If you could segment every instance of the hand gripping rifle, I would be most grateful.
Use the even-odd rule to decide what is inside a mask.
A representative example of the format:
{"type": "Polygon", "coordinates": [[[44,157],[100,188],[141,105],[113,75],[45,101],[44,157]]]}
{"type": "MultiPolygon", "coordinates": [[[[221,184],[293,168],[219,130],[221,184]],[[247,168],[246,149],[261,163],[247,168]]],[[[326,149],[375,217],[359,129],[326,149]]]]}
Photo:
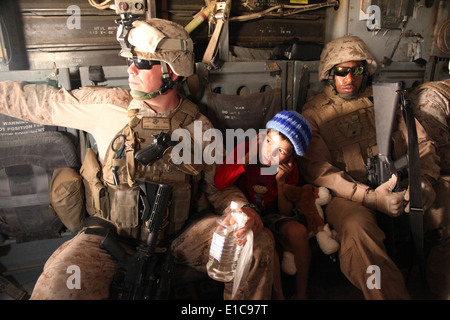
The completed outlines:
{"type": "Polygon", "coordinates": [[[142,220],[146,225],[148,235],[146,243],[140,245],[134,255],[127,254],[119,242],[108,234],[102,243],[101,247],[109,252],[118,262],[113,281],[110,290],[110,299],[123,300],[152,300],[167,299],[169,293],[170,279],[173,263],[173,257],[166,252],[160,253],[155,252],[158,236],[162,221],[165,215],[172,193],[172,187],[164,184],[158,184],[146,181],[139,181],[142,191],[140,196],[142,205],[141,208],[142,220]],[[150,209],[149,203],[153,203],[150,209]]]}
{"type": "Polygon", "coordinates": [[[417,134],[413,112],[408,99],[406,90],[401,89],[400,83],[380,83],[372,84],[373,91],[375,116],[378,154],[374,156],[370,154],[366,164],[368,183],[369,185],[374,188],[389,180],[393,173],[399,177],[395,191],[400,191],[399,183],[404,168],[408,168],[408,174],[410,198],[410,202],[409,223],[416,253],[416,259],[423,270],[424,253],[423,236],[423,212],[421,194],[421,176],[417,134]],[[394,162],[391,157],[392,139],[393,126],[395,122],[396,112],[400,102],[402,114],[407,128],[408,136],[408,145],[407,154],[394,162]]]}

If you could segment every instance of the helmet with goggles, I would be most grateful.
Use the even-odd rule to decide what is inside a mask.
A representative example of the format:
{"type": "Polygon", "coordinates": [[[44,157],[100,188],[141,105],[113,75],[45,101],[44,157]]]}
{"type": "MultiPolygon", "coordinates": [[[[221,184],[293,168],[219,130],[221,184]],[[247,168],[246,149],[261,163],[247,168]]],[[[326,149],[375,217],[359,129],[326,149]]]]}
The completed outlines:
{"type": "Polygon", "coordinates": [[[360,75],[357,73],[367,71],[368,75],[373,75],[377,68],[377,64],[363,40],[355,36],[344,36],[326,44],[321,54],[318,74],[319,72],[319,81],[332,80],[333,75],[337,75],[336,71],[340,73],[343,77],[350,72],[354,75],[360,75]],[[364,68],[359,68],[355,67],[352,70],[348,71],[348,69],[336,70],[335,66],[350,61],[364,61],[364,68]]]}
{"type": "Polygon", "coordinates": [[[154,60],[167,63],[175,74],[179,76],[187,77],[193,74],[194,68],[194,63],[193,42],[189,35],[182,26],[172,21],[155,18],[144,21],[133,21],[133,27],[129,32],[127,40],[132,47],[131,52],[122,50],[121,55],[127,58],[137,58],[147,60],[154,60]]]}
{"type": "Polygon", "coordinates": [[[151,92],[145,92],[134,90],[130,90],[135,99],[142,100],[150,99],[180,85],[183,79],[192,75],[194,71],[194,64],[193,41],[182,26],[174,22],[167,20],[154,18],[146,21],[134,21],[127,37],[127,41],[131,47],[121,51],[121,56],[126,57],[129,64],[134,63],[137,69],[148,70],[158,63],[161,67],[162,75],[162,84],[159,90],[151,92]],[[167,64],[174,73],[180,77],[177,81],[173,81],[170,76],[167,64]]]}

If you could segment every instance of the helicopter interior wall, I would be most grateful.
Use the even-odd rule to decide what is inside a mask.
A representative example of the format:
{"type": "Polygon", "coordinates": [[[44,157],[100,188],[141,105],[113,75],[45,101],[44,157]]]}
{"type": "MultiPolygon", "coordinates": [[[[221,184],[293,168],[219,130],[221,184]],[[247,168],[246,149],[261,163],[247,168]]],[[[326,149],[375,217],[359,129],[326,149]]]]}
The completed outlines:
{"type": "MultiPolygon", "coordinates": [[[[28,0],[5,0],[0,4],[1,11],[12,16],[2,28],[3,41],[9,41],[11,58],[9,65],[0,64],[0,79],[19,80],[30,80],[31,75],[42,73],[44,81],[54,79],[67,88],[91,85],[128,88],[125,61],[118,54],[120,47],[115,37],[117,15],[112,11],[99,10],[90,6],[86,0],[51,0],[43,2],[28,0]],[[68,28],[66,23],[74,12],[66,10],[72,5],[80,7],[80,28],[68,28]],[[58,79],[50,76],[56,71],[58,76],[66,72],[67,77],[58,79]]],[[[280,84],[282,108],[300,111],[306,99],[321,91],[323,85],[317,81],[318,59],[305,61],[297,60],[270,60],[280,68],[274,71],[265,60],[257,59],[250,61],[226,61],[220,69],[212,69],[200,62],[208,41],[208,29],[206,22],[191,34],[196,45],[196,73],[201,85],[201,92],[192,98],[208,113],[208,105],[203,91],[208,85],[217,92],[228,95],[246,95],[273,89],[280,84]]],[[[396,29],[382,30],[376,33],[367,29],[365,20],[360,20],[360,0],[341,0],[339,9],[328,8],[302,16],[301,22],[290,19],[264,19],[257,22],[257,27],[251,28],[252,23],[247,23],[245,28],[236,21],[230,25],[230,44],[257,50],[263,49],[270,50],[295,36],[321,45],[343,34],[356,34],[366,41],[380,66],[384,58],[393,52],[400,31],[396,29]],[[264,34],[269,32],[274,36],[264,38],[264,34]],[[312,34],[308,39],[304,34],[312,34]],[[245,33],[237,32],[246,29],[245,33]]],[[[380,68],[374,79],[381,81],[403,81],[408,88],[429,80],[439,80],[448,77],[448,63],[450,55],[440,49],[436,42],[438,31],[449,16],[449,3],[445,1],[434,1],[433,7],[426,7],[425,0],[417,1],[406,26],[412,30],[411,36],[401,38],[390,65],[380,68]],[[423,37],[421,58],[426,61],[425,65],[411,61],[412,57],[408,55],[408,49],[418,38],[412,34],[419,34],[423,37]]],[[[73,235],[64,233],[60,239],[51,239],[19,244],[11,240],[0,245],[0,271],[5,275],[13,278],[31,290],[33,285],[33,277],[39,274],[46,259],[58,245],[73,235]],[[21,254],[27,255],[30,259],[21,259],[21,254]]],[[[161,16],[185,25],[205,2],[200,0],[171,0],[166,9],[158,11],[161,16]]],[[[242,5],[242,1],[234,1],[233,12],[239,14],[248,12],[242,5]]],[[[0,293],[0,300],[6,297],[0,293]]]]}

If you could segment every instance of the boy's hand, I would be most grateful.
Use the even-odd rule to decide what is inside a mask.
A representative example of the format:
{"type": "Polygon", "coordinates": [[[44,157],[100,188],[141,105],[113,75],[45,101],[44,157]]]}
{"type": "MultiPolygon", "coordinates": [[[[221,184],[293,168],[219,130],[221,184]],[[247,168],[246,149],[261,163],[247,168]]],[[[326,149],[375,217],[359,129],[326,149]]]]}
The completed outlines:
{"type": "Polygon", "coordinates": [[[281,164],[279,164],[278,169],[276,176],[276,181],[279,183],[285,183],[285,180],[288,174],[292,171],[294,163],[294,158],[291,158],[288,162],[281,164]]]}

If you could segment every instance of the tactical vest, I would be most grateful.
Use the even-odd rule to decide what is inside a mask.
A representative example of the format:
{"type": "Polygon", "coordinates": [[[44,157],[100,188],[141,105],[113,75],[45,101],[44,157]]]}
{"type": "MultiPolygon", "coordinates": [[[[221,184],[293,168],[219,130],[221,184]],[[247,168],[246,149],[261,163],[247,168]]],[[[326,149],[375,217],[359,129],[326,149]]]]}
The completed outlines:
{"type": "Polygon", "coordinates": [[[146,147],[152,143],[155,135],[161,132],[171,133],[176,129],[185,127],[194,121],[199,112],[198,107],[187,99],[183,99],[181,105],[169,117],[137,117],[138,110],[129,110],[130,121],[116,136],[125,135],[125,157],[117,160],[114,152],[110,147],[105,156],[103,167],[100,174],[99,168],[94,170],[87,162],[92,162],[92,153],[87,154],[81,170],[82,175],[85,181],[87,209],[90,215],[97,215],[114,223],[120,235],[136,238],[144,239],[146,235],[138,214],[140,185],[136,180],[142,180],[168,184],[173,187],[172,194],[168,215],[164,222],[165,234],[175,233],[181,229],[188,217],[191,206],[191,197],[193,192],[191,184],[203,167],[182,166],[175,166],[166,155],[170,150],[166,149],[165,156],[145,166],[136,161],[134,157],[136,152],[146,147]],[[113,173],[113,166],[116,170],[119,184],[115,185],[113,173]]]}
{"type": "Polygon", "coordinates": [[[367,179],[365,166],[366,160],[370,153],[377,155],[374,107],[372,101],[368,98],[369,94],[367,89],[360,99],[346,100],[334,95],[328,86],[325,90],[326,95],[323,100],[316,104],[314,117],[320,133],[330,151],[334,166],[346,172],[356,180],[360,182],[366,183],[367,179]]]}

